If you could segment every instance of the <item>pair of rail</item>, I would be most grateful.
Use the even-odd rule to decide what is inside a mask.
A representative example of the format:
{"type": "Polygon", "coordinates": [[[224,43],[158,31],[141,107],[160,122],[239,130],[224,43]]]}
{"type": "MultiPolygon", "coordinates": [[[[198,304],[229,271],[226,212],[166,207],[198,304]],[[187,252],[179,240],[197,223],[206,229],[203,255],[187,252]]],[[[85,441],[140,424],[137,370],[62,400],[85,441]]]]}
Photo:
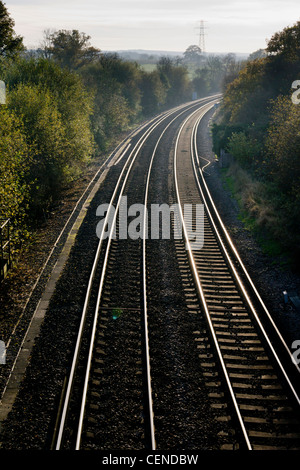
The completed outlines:
{"type": "MultiPolygon", "coordinates": [[[[107,238],[107,229],[109,221],[110,232],[105,249],[104,261],[98,291],[98,295],[94,315],[80,410],[76,442],[76,450],[80,449],[88,388],[96,329],[100,312],[100,304],[112,237],[116,223],[117,214],[131,170],[143,145],[155,129],[168,118],[172,117],[160,134],[153,151],[148,170],[145,191],[144,208],[148,203],[148,192],[152,166],[159,143],[169,126],[180,116],[188,110],[192,111],[180,127],[175,144],[174,165],[174,177],[178,203],[181,212],[180,195],[176,171],[177,149],[180,136],[184,127],[192,117],[201,111],[193,127],[190,147],[196,181],[208,214],[213,223],[216,235],[222,247],[237,281],[260,328],[296,400],[300,405],[300,400],[265,331],[250,299],[224,245],[223,237],[234,254],[265,313],[269,318],[288,353],[290,353],[274,324],[263,302],[255,288],[218,214],[205,182],[198,155],[196,138],[198,126],[203,115],[212,108],[219,96],[204,99],[192,104],[179,107],[152,120],[141,129],[142,133],[133,147],[126,147],[127,158],[123,158],[124,163],[112,196],[109,207],[116,207],[112,218],[109,209],[105,218],[88,284],[78,335],[64,400],[56,444],[56,450],[61,448],[64,430],[82,338],[91,291],[99,259],[103,249],[103,240],[107,238]],[[199,104],[203,104],[202,112],[199,108],[199,104]],[[215,223],[215,218],[218,222],[218,228],[215,223]],[[205,187],[205,195],[202,191],[205,187]]],[[[204,308],[227,383],[232,399],[245,439],[248,449],[252,449],[250,442],[223,359],[209,314],[189,239],[189,235],[181,211],[182,224],[185,240],[187,245],[191,268],[194,276],[196,286],[204,308]]],[[[150,418],[150,428],[152,450],[156,449],[151,383],[151,374],[148,338],[147,303],[146,260],[146,237],[143,237],[142,256],[144,323],[145,327],[144,335],[145,343],[148,390],[148,410],[150,418]]],[[[144,227],[147,227],[147,211],[144,211],[144,227]]]]}

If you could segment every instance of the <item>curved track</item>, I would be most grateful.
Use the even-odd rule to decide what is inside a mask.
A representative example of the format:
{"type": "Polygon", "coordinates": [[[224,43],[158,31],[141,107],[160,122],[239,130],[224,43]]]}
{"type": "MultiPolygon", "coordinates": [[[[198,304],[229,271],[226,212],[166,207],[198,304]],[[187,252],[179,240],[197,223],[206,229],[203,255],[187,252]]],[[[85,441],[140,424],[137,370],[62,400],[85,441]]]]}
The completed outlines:
{"type": "MultiPolygon", "coordinates": [[[[212,367],[212,361],[217,360],[220,365],[220,371],[211,383],[211,387],[224,389],[224,380],[233,408],[233,413],[241,430],[245,444],[248,449],[299,449],[300,442],[299,411],[300,398],[295,385],[299,379],[299,368],[295,364],[291,373],[292,356],[253,284],[217,212],[206,185],[203,170],[207,165],[200,162],[197,150],[197,128],[203,113],[189,117],[181,127],[176,140],[174,172],[177,196],[181,208],[184,204],[203,205],[204,233],[203,245],[196,247],[191,240],[196,227],[183,223],[190,263],[201,304],[202,310],[206,317],[214,350],[216,354],[212,356],[210,348],[203,348],[202,358],[204,367],[212,367]],[[274,340],[283,357],[279,357],[272,343],[274,340]],[[186,152],[186,143],[190,141],[190,150],[186,152]],[[263,323],[269,326],[270,333],[266,331],[263,323]]],[[[219,400],[220,406],[223,400],[219,400]]]]}
{"type": "MultiPolygon", "coordinates": [[[[89,280],[74,355],[63,393],[55,442],[56,449],[120,449],[135,450],[172,448],[183,445],[180,437],[174,445],[167,435],[178,420],[178,429],[184,428],[180,409],[182,401],[194,403],[190,413],[200,430],[205,420],[203,413],[212,412],[220,430],[216,448],[281,449],[299,448],[299,396],[293,381],[299,370],[291,366],[290,354],[248,275],[218,215],[205,183],[202,167],[203,160],[197,153],[197,130],[200,119],[213,107],[218,97],[212,97],[183,106],[157,117],[137,131],[123,146],[111,162],[111,167],[119,173],[110,201],[97,215],[104,217],[98,231],[99,242],[89,280]],[[175,239],[168,249],[172,259],[148,235],[153,226],[148,212],[160,193],[168,194],[168,204],[178,203],[179,211],[173,219],[172,235],[176,233],[178,223],[183,229],[184,238],[175,239]],[[159,276],[165,276],[164,284],[174,296],[172,284],[176,276],[175,270],[169,271],[171,265],[178,268],[181,276],[177,296],[183,295],[182,312],[186,309],[188,316],[170,315],[163,320],[165,313],[175,307],[158,283],[159,276]],[[193,345],[183,344],[182,359],[177,370],[177,348],[181,340],[176,329],[184,328],[190,324],[193,345]],[[198,371],[192,380],[190,372],[182,371],[185,353],[192,354],[194,344],[197,354],[189,369],[198,371]],[[140,230],[137,238],[128,237],[120,220],[121,214],[126,214],[135,234],[140,230]],[[205,405],[198,402],[199,389],[205,398],[205,405]],[[199,207],[198,219],[192,217],[194,207],[199,207]],[[174,375],[175,379],[168,388],[167,379],[174,375]],[[176,340],[171,343],[168,327],[176,340]],[[194,380],[194,391],[186,394],[194,380]],[[196,233],[200,236],[195,243],[192,236],[196,233]],[[141,206],[147,209],[139,212],[141,206]]],[[[191,448],[197,448],[197,443],[190,442],[191,448]]]]}
{"type": "MultiPolygon", "coordinates": [[[[61,449],[64,440],[68,442],[67,446],[78,448],[93,448],[99,422],[103,423],[103,418],[89,418],[89,410],[99,409],[97,398],[103,397],[106,380],[110,391],[121,408],[109,409],[110,416],[118,417],[116,424],[109,423],[109,429],[120,424],[120,417],[122,413],[122,400],[132,400],[132,419],[137,442],[128,445],[156,448],[154,432],[149,349],[148,339],[145,240],[142,244],[143,234],[147,222],[144,214],[140,239],[134,240],[123,237],[124,227],[119,225],[119,214],[128,207],[138,203],[146,205],[152,164],[160,140],[170,125],[179,117],[198,107],[200,103],[193,103],[187,106],[183,106],[164,114],[153,120],[139,132],[133,148],[128,145],[123,153],[115,158],[113,165],[122,166],[121,171],[99,232],[99,242],[88,286],[74,355],[64,399],[55,449],[61,449]],[[118,364],[117,348],[128,351],[128,358],[123,367],[118,364]],[[86,318],[89,309],[94,309],[92,324],[87,333],[85,329],[86,318]],[[86,349],[87,359],[80,360],[83,339],[86,334],[89,345],[86,349]],[[79,379],[80,384],[76,386],[76,376],[79,364],[85,368],[84,379],[79,379]],[[155,130],[157,135],[152,152],[148,152],[146,147],[155,130]],[[75,408],[77,408],[77,399],[81,401],[80,410],[71,410],[74,390],[77,395],[75,408]],[[74,425],[78,428],[75,442],[73,431],[74,425]],[[72,414],[71,425],[67,423],[69,414],[72,414]],[[101,393],[93,389],[100,386],[101,393]],[[131,181],[139,182],[138,188],[131,181]],[[83,434],[84,421],[87,423],[83,434]]],[[[124,415],[124,427],[128,430],[130,418],[124,415]]],[[[107,430],[105,435],[108,440],[111,431],[107,430]]],[[[110,408],[113,403],[110,396],[110,408]]],[[[100,212],[96,215],[105,215],[100,212]]],[[[205,102],[210,100],[199,100],[205,102]]]]}

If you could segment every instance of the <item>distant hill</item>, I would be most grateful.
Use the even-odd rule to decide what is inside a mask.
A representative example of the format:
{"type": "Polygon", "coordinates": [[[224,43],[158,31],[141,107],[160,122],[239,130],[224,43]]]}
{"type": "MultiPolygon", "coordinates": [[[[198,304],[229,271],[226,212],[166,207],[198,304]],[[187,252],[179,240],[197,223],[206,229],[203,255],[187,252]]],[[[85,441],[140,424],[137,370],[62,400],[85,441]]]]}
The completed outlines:
{"type": "MultiPolygon", "coordinates": [[[[158,59],[163,56],[176,57],[182,57],[185,52],[179,51],[168,51],[150,50],[146,50],[139,49],[135,50],[128,50],[106,51],[103,52],[114,52],[125,59],[129,60],[133,60],[139,62],[144,62],[146,59],[149,63],[153,62],[157,62],[158,59]]],[[[237,60],[245,60],[249,57],[249,53],[221,52],[206,52],[203,56],[213,56],[211,55],[224,56],[229,53],[233,53],[236,57],[237,60]]]]}
{"type": "Polygon", "coordinates": [[[184,52],[180,51],[169,51],[149,50],[145,50],[139,49],[141,50],[123,50],[115,51],[120,55],[131,55],[133,56],[138,55],[163,56],[182,56],[184,52]]]}

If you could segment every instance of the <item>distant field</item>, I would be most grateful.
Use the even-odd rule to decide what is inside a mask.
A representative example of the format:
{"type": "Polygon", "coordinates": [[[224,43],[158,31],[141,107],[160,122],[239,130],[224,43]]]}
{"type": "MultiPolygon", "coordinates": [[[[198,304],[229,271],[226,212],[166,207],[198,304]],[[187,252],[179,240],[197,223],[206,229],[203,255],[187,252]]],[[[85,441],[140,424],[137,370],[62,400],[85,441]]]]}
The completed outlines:
{"type": "MultiPolygon", "coordinates": [[[[140,64],[141,69],[148,73],[149,73],[156,69],[157,66],[158,65],[149,63],[150,64],[140,64]]],[[[192,79],[195,77],[195,67],[188,67],[188,74],[191,80],[192,79]]]]}
{"type": "Polygon", "coordinates": [[[151,72],[157,68],[156,64],[140,64],[140,66],[144,71],[149,73],[150,72],[151,72]]]}

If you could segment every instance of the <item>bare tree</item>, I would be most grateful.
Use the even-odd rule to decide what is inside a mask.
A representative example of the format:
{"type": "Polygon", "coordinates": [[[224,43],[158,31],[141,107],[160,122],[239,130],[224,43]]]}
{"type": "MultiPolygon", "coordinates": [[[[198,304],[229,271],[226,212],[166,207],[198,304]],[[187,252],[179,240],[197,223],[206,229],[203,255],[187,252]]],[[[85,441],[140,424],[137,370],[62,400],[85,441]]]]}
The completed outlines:
{"type": "Polygon", "coordinates": [[[43,39],[41,43],[40,42],[39,52],[44,58],[48,59],[52,58],[51,57],[52,39],[51,39],[54,34],[55,34],[55,30],[53,29],[45,29],[43,33],[43,39]]]}

